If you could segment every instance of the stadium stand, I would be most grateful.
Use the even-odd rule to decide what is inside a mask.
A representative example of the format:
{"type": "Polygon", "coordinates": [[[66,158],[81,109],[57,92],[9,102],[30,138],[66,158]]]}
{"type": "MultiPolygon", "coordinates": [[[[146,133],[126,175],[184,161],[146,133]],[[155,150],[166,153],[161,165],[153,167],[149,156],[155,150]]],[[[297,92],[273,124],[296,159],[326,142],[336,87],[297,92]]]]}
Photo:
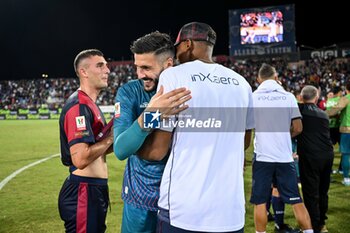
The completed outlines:
{"type": "MultiPolygon", "coordinates": [[[[251,59],[247,60],[236,60],[223,56],[217,56],[216,61],[236,71],[245,77],[251,85],[254,91],[258,85],[256,81],[257,73],[260,66],[264,61],[274,66],[279,74],[280,80],[287,91],[295,92],[301,90],[304,85],[312,83],[321,88],[322,94],[322,98],[325,98],[326,94],[335,87],[340,87],[344,90],[344,83],[349,79],[350,67],[349,58],[338,58],[330,57],[324,58],[318,57],[307,60],[302,60],[298,62],[289,62],[285,59],[281,58],[272,58],[255,60],[251,59]]],[[[0,80],[0,110],[9,110],[16,111],[19,109],[38,109],[44,105],[51,109],[56,109],[61,107],[68,96],[78,88],[79,84],[77,78],[59,78],[55,79],[42,78],[33,80],[0,80]]],[[[111,63],[110,67],[111,71],[109,81],[109,87],[103,91],[97,101],[98,105],[113,105],[115,97],[119,87],[131,80],[137,77],[131,61],[120,63],[111,63]]]]}

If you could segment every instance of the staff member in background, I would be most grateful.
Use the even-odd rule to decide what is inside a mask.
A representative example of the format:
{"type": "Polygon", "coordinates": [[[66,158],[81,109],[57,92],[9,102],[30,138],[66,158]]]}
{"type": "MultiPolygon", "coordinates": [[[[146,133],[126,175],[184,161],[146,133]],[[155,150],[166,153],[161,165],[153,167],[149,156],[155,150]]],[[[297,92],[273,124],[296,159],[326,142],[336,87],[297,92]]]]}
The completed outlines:
{"type": "Polygon", "coordinates": [[[302,185],[303,196],[305,205],[309,213],[314,232],[328,232],[325,225],[326,215],[328,208],[328,193],[330,182],[330,176],[332,169],[334,155],[332,142],[330,137],[329,120],[327,114],[316,105],[318,98],[318,90],[313,86],[307,85],[301,90],[301,95],[303,103],[298,104],[302,117],[303,129],[302,133],[297,136],[297,149],[299,157],[300,180],[302,185]]]}

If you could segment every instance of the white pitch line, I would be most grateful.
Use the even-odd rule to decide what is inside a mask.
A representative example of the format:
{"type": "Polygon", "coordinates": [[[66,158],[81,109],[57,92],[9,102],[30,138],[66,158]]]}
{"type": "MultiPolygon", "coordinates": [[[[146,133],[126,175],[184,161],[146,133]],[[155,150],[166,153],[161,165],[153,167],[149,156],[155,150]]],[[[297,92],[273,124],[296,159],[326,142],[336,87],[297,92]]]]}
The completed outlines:
{"type": "Polygon", "coordinates": [[[17,175],[23,171],[31,167],[41,163],[55,157],[59,156],[61,154],[53,154],[55,155],[51,155],[45,158],[32,163],[25,166],[17,170],[0,182],[0,190],[12,179],[17,175]]]}

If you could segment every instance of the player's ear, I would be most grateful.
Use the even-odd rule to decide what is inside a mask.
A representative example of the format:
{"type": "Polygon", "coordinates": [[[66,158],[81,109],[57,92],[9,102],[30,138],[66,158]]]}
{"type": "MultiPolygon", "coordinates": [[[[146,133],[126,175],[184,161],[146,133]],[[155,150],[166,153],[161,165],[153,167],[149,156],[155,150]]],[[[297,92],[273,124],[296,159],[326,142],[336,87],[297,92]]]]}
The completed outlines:
{"type": "Polygon", "coordinates": [[[185,41],[185,45],[187,50],[190,49],[193,45],[193,41],[190,39],[188,39],[185,41]]]}
{"type": "Polygon", "coordinates": [[[78,69],[79,77],[83,78],[87,78],[88,77],[88,73],[86,67],[84,66],[80,66],[78,69]]]}
{"type": "Polygon", "coordinates": [[[87,76],[86,70],[82,67],[80,67],[79,71],[78,71],[81,76],[83,77],[87,76]]]}
{"type": "Polygon", "coordinates": [[[262,80],[259,75],[256,80],[260,85],[262,81],[262,80]]]}

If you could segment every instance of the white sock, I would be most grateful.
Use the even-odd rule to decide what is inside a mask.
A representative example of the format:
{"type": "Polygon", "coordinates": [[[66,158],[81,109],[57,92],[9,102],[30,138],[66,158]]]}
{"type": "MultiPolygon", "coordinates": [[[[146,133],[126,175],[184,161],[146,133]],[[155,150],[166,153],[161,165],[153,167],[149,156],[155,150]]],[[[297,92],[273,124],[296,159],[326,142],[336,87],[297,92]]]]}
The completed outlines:
{"type": "Polygon", "coordinates": [[[314,233],[313,229],[305,229],[307,230],[303,230],[303,233],[314,233]]]}
{"type": "Polygon", "coordinates": [[[266,233],[266,231],[260,232],[256,231],[256,233],[266,233]]]}

